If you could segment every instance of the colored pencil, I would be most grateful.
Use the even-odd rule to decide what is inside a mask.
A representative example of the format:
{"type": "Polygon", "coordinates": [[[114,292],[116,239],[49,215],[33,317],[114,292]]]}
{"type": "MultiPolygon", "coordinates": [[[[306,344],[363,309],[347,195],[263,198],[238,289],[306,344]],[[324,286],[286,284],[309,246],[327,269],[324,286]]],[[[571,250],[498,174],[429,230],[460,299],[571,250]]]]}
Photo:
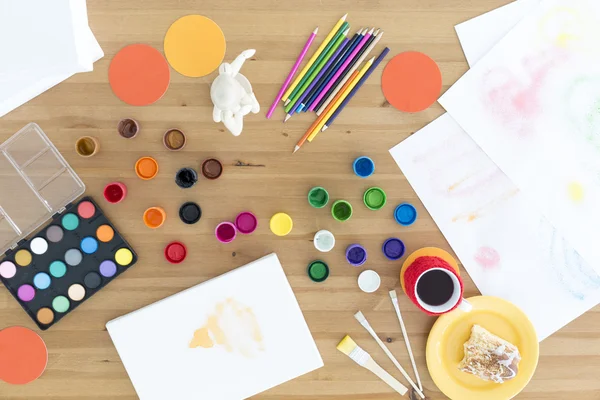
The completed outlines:
{"type": "MultiPolygon", "coordinates": [[[[293,153],[297,152],[306,141],[310,135],[314,132],[316,128],[322,121],[325,117],[326,114],[322,114],[324,115],[319,116],[307,130],[300,140],[299,140],[294,149],[293,153]]],[[[359,71],[355,71],[346,84],[345,88],[341,91],[339,95],[341,96],[346,87],[350,85],[355,77],[359,75],[359,71]]],[[[333,107],[333,104],[330,106],[333,107]]]]}
{"type": "Polygon", "coordinates": [[[329,104],[345,83],[348,79],[351,73],[358,68],[358,67],[370,53],[373,49],[378,43],[383,35],[384,31],[381,31],[368,42],[367,46],[361,50],[360,56],[351,66],[348,72],[344,75],[340,76],[329,91],[319,103],[316,108],[317,110],[317,115],[320,115],[329,104]]]}
{"type": "Polygon", "coordinates": [[[288,89],[282,98],[283,101],[286,101],[290,95],[313,64],[322,52],[329,42],[338,31],[346,19],[347,15],[346,13],[344,16],[340,18],[329,33],[305,66],[289,88],[288,89]]]}
{"type": "Polygon", "coordinates": [[[347,47],[343,54],[339,58],[334,65],[332,65],[326,76],[324,76],[318,84],[314,87],[309,95],[301,105],[301,109],[305,111],[308,109],[307,105],[310,104],[310,100],[316,97],[320,91],[327,83],[339,68],[343,64],[347,58],[362,39],[367,32],[368,28],[367,29],[358,31],[354,36],[347,47]]]}
{"type": "Polygon", "coordinates": [[[377,58],[369,70],[361,79],[331,116],[326,119],[328,119],[322,129],[324,131],[331,126],[334,121],[347,104],[361,87],[368,78],[381,62],[390,50],[387,46],[377,58]]]}
{"type": "Polygon", "coordinates": [[[367,72],[370,68],[373,63],[374,57],[373,57],[362,67],[358,75],[353,79],[352,83],[348,86],[335,103],[332,103],[331,108],[328,112],[323,114],[325,117],[320,123],[315,131],[307,139],[310,143],[315,138],[325,124],[335,112],[339,107],[340,105],[356,86],[360,82],[362,78],[367,72]]]}
{"type": "Polygon", "coordinates": [[[344,52],[347,46],[350,41],[346,36],[342,42],[339,46],[336,51],[329,59],[325,65],[318,74],[308,87],[293,105],[293,107],[286,108],[287,114],[286,118],[284,122],[291,117],[296,109],[299,108],[302,103],[306,98],[308,94],[312,92],[313,87],[319,82],[320,82],[323,75],[329,70],[331,65],[335,63],[338,58],[339,60],[339,55],[344,52]]]}
{"type": "Polygon", "coordinates": [[[283,104],[287,106],[293,97],[297,95],[301,88],[326,55],[330,52],[329,51],[343,33],[345,31],[349,28],[349,22],[344,22],[338,31],[326,46],[322,52],[317,58],[316,60],[296,87],[291,93],[288,98],[283,104]]]}
{"type": "Polygon", "coordinates": [[[318,26],[311,34],[308,39],[304,46],[295,63],[288,75],[286,79],[280,89],[274,101],[266,114],[266,118],[270,119],[278,103],[281,99],[284,93],[291,81],[294,75],[297,71],[309,48],[313,42],[315,38],[318,31],[318,26]]]}
{"type": "Polygon", "coordinates": [[[347,39],[346,35],[350,29],[347,29],[338,36],[337,35],[333,44],[321,59],[319,63],[314,65],[315,67],[301,86],[297,87],[298,91],[289,98],[289,104],[285,106],[285,111],[289,113],[290,109],[295,110],[295,107],[300,104],[299,101],[308,88],[314,81],[316,77],[333,56],[337,55],[337,51],[342,43],[347,39]]]}
{"type": "Polygon", "coordinates": [[[364,37],[337,72],[313,102],[311,106],[309,106],[308,111],[312,111],[320,99],[324,96],[327,91],[333,84],[336,79],[345,71],[352,60],[372,35],[374,29],[371,29],[364,37]]]}

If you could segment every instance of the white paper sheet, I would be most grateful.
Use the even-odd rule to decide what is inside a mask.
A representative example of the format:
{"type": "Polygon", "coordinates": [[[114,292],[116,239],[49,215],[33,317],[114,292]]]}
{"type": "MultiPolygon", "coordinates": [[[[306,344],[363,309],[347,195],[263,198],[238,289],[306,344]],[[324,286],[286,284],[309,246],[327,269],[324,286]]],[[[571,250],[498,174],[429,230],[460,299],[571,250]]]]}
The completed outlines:
{"type": "Polygon", "coordinates": [[[87,26],[87,12],[85,0],[21,0],[17,1],[7,0],[0,0],[0,40],[2,51],[0,55],[0,78],[13,77],[23,74],[45,71],[49,73],[83,72],[92,70],[92,64],[90,59],[81,53],[81,47],[85,46],[78,34],[83,26],[87,26]]]}
{"type": "Polygon", "coordinates": [[[276,255],[272,254],[245,266],[179,293],[108,323],[107,328],[138,395],[141,400],[196,400],[200,399],[237,400],[247,398],[323,366],[322,360],[288,281],[276,255]],[[210,338],[214,347],[196,347],[210,338]]]}
{"type": "Polygon", "coordinates": [[[597,208],[600,203],[600,94],[600,49],[595,42],[600,32],[600,2],[584,0],[574,2],[565,0],[547,0],[526,17],[441,98],[440,102],[452,116],[522,191],[524,196],[542,212],[593,268],[600,272],[600,213],[597,208]]]}
{"type": "Polygon", "coordinates": [[[479,59],[483,56],[515,26],[527,13],[531,11],[539,4],[540,0],[518,0],[504,6],[464,22],[455,26],[455,28],[469,66],[475,65],[479,59]]]}
{"type": "MultiPolygon", "coordinates": [[[[449,115],[446,114],[389,151],[390,152],[482,293],[508,299],[523,309],[532,321],[541,341],[600,302],[600,276],[587,264],[549,223],[535,207],[528,203],[516,187],[449,115]]],[[[512,3],[504,7],[468,21],[457,32],[467,58],[473,62],[479,60],[498,40],[497,32],[506,32],[529,11],[524,7],[514,7],[512,3]]]]}

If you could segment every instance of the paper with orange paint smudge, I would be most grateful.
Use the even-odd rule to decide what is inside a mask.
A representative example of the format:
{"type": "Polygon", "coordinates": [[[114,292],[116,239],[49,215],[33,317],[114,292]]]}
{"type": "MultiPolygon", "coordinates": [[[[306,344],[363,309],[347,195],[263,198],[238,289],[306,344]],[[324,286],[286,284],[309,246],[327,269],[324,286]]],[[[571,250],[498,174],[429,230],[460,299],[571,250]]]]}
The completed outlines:
{"type": "Polygon", "coordinates": [[[560,232],[596,272],[600,274],[600,247],[597,243],[600,233],[600,95],[600,47],[596,44],[600,33],[600,2],[593,0],[547,0],[534,7],[509,33],[440,98],[440,102],[452,117],[521,191],[523,196],[535,208],[560,232]]]}

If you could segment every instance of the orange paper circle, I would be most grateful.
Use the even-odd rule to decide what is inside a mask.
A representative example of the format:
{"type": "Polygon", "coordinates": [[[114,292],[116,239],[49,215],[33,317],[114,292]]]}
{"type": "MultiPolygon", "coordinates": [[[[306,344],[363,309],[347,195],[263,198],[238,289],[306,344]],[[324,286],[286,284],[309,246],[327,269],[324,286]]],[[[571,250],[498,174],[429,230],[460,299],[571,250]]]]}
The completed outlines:
{"type": "Polygon", "coordinates": [[[172,24],[165,35],[164,48],[165,55],[170,65],[181,74],[190,77],[201,77],[209,74],[218,68],[224,58],[226,46],[224,34],[218,25],[209,18],[199,15],[188,15],[180,18],[172,24]]]}
{"type": "Polygon", "coordinates": [[[10,327],[0,331],[0,379],[11,384],[25,384],[33,381],[41,376],[47,365],[48,356],[46,345],[39,335],[29,329],[21,327],[10,327]]]}
{"type": "Polygon", "coordinates": [[[401,111],[408,112],[417,112],[425,110],[433,104],[438,98],[440,94],[442,86],[442,79],[440,70],[437,64],[431,58],[424,54],[419,52],[406,52],[398,55],[391,59],[386,66],[383,72],[382,79],[382,89],[385,97],[391,105],[401,111]]]}
{"type": "Polygon", "coordinates": [[[109,69],[109,81],[112,89],[116,96],[127,104],[138,106],[149,105],[159,100],[164,94],[169,86],[170,72],[167,62],[159,51],[145,44],[135,44],[124,47],[112,59],[109,69]]]}
{"type": "Polygon", "coordinates": [[[400,274],[400,282],[403,290],[406,294],[406,291],[404,277],[405,272],[412,263],[418,258],[424,256],[429,256],[438,257],[442,259],[448,263],[456,272],[459,277],[460,275],[459,265],[452,255],[444,250],[438,248],[432,247],[426,247],[417,250],[410,254],[405,260],[402,266],[400,274]]]}

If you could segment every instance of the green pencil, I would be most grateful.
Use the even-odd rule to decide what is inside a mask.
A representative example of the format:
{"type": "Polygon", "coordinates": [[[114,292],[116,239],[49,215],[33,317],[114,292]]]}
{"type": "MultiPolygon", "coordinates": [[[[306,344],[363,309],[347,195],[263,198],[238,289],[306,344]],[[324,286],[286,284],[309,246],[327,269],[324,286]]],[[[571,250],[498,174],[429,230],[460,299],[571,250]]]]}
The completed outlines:
{"type": "Polygon", "coordinates": [[[290,97],[290,101],[285,107],[285,112],[289,114],[289,111],[294,107],[298,106],[297,101],[302,96],[305,91],[311,84],[315,78],[330,59],[336,52],[339,47],[346,37],[350,29],[346,29],[335,41],[333,45],[317,65],[315,69],[308,75],[308,79],[298,85],[300,88],[294,96],[294,94],[290,97]]]}
{"type": "Polygon", "coordinates": [[[290,98],[294,97],[300,90],[300,89],[311,74],[320,62],[325,56],[340,36],[349,28],[349,22],[344,22],[335,35],[323,50],[299,83],[298,84],[288,98],[285,103],[286,107],[290,102],[290,98]]]}

